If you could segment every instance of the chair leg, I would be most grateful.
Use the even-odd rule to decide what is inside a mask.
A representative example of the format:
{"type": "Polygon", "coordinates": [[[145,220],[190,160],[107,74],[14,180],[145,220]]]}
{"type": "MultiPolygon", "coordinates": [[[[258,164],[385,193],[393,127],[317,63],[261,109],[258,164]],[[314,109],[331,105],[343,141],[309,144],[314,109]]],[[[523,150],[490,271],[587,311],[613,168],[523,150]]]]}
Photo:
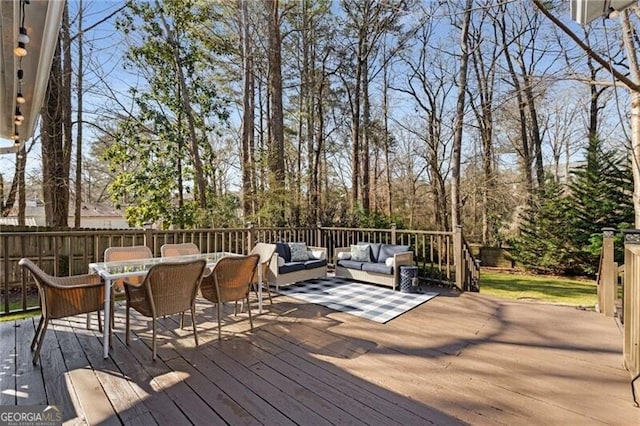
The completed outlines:
{"type": "Polygon", "coordinates": [[[35,348],[36,344],[38,340],[39,335],[42,329],[42,327],[44,320],[44,316],[41,316],[40,320],[36,329],[35,334],[32,341],[31,346],[31,351],[33,352],[35,348]]]}
{"type": "Polygon", "coordinates": [[[200,345],[199,344],[198,340],[196,324],[195,319],[195,306],[192,306],[191,309],[192,326],[193,326],[194,337],[196,346],[200,345]]]}
{"type": "Polygon", "coordinates": [[[42,328],[33,357],[32,361],[33,365],[36,365],[39,358],[40,350],[41,350],[48,323],[48,319],[45,319],[42,328]]]}
{"type": "Polygon", "coordinates": [[[184,329],[184,312],[185,311],[181,312],[180,323],[180,329],[184,329]]]}
{"type": "Polygon", "coordinates": [[[249,296],[247,292],[247,308],[249,316],[251,331],[253,331],[253,326],[251,310],[249,300],[249,296]]]}
{"type": "Polygon", "coordinates": [[[126,306],[126,319],[125,332],[125,336],[126,344],[129,345],[130,343],[130,310],[129,301],[127,301],[126,306]]]}
{"type": "Polygon", "coordinates": [[[218,339],[220,342],[221,338],[221,310],[223,306],[223,303],[218,303],[217,309],[218,325],[218,339]]]}
{"type": "Polygon", "coordinates": [[[100,310],[97,310],[97,312],[98,328],[99,332],[102,333],[103,329],[101,318],[100,310]]]}
{"type": "Polygon", "coordinates": [[[152,359],[154,362],[156,359],[156,320],[154,316],[152,324],[152,350],[153,354],[152,359]]]}
{"type": "Polygon", "coordinates": [[[272,302],[272,297],[271,295],[269,283],[266,281],[264,281],[263,284],[266,285],[267,294],[269,299],[270,305],[274,302],[272,302]]]}

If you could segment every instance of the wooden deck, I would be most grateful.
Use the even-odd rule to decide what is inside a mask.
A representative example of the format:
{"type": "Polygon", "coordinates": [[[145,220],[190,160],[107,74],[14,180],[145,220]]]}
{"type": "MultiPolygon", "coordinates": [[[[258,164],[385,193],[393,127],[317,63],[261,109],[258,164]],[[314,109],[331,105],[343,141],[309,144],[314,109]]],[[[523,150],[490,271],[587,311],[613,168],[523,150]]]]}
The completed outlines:
{"type": "Polygon", "coordinates": [[[151,362],[149,319],[134,316],[132,345],[124,345],[124,308],[117,308],[117,327],[110,359],[102,359],[101,335],[95,330],[86,330],[84,316],[55,321],[47,335],[40,366],[32,367],[29,345],[37,318],[0,323],[0,405],[52,404],[62,409],[66,424],[182,425],[187,424],[296,424],[443,425],[452,424],[627,425],[640,424],[640,409],[633,407],[628,374],[621,366],[622,337],[613,319],[594,313],[561,306],[500,300],[473,293],[457,294],[442,290],[442,295],[383,325],[281,296],[275,297],[273,306],[266,304],[266,312],[254,318],[256,329],[250,334],[246,312],[235,317],[227,313],[222,342],[218,342],[215,307],[202,300],[198,304],[199,347],[195,347],[190,329],[180,330],[175,317],[161,320],[158,345],[159,361],[151,362]]]}

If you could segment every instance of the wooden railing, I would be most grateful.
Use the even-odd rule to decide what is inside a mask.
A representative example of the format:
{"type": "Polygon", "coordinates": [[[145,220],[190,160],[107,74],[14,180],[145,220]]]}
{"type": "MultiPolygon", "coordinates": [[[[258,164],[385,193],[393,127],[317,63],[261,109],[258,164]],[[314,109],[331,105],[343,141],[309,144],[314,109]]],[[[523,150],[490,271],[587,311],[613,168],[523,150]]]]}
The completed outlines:
{"type": "Polygon", "coordinates": [[[87,273],[87,264],[102,261],[105,249],[114,246],[147,245],[156,256],[160,256],[160,247],[167,243],[193,242],[204,252],[227,251],[246,254],[257,242],[304,241],[311,246],[322,246],[328,248],[328,260],[332,263],[335,248],[346,246],[362,241],[410,245],[413,251],[420,278],[428,282],[446,285],[454,285],[462,291],[479,289],[479,267],[463,237],[461,227],[454,232],[442,232],[415,230],[401,230],[393,226],[388,229],[379,229],[323,227],[319,225],[313,227],[285,228],[247,226],[243,228],[177,230],[156,230],[150,229],[128,230],[75,230],[55,231],[21,230],[0,232],[0,260],[2,267],[0,274],[1,307],[0,314],[24,311],[37,308],[37,296],[30,277],[19,268],[18,263],[22,257],[32,258],[44,271],[53,275],[62,276],[87,273]]]}
{"type": "Polygon", "coordinates": [[[605,315],[614,317],[622,324],[623,336],[623,364],[630,373],[632,377],[630,384],[634,403],[638,405],[636,381],[640,378],[640,230],[629,230],[624,232],[624,265],[618,266],[614,259],[614,229],[606,228],[603,231],[603,243],[597,280],[598,288],[598,299],[597,310],[605,315]]]}

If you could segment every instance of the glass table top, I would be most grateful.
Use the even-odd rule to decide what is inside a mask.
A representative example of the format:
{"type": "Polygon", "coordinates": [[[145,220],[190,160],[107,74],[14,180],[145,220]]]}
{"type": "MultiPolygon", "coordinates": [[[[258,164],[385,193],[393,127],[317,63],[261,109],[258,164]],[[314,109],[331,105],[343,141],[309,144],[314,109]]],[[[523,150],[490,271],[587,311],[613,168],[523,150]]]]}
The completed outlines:
{"type": "Polygon", "coordinates": [[[159,257],[151,258],[109,262],[89,263],[89,269],[96,272],[104,278],[116,278],[137,275],[143,275],[154,265],[161,263],[174,262],[186,262],[201,259],[205,259],[208,266],[215,264],[221,258],[227,256],[236,256],[239,254],[227,252],[217,252],[213,253],[207,253],[166,257],[159,257]]]}

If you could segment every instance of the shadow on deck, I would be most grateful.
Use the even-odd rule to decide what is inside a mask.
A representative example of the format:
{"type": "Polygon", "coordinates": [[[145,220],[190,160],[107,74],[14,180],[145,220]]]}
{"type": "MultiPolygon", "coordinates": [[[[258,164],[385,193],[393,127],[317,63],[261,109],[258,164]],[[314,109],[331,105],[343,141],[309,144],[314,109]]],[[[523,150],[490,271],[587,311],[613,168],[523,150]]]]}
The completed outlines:
{"type": "Polygon", "coordinates": [[[102,359],[102,338],[96,329],[86,330],[84,316],[55,321],[47,335],[39,366],[32,367],[29,345],[37,318],[0,323],[1,390],[0,405],[54,404],[63,411],[65,422],[81,424],[371,424],[376,425],[407,424],[598,424],[627,425],[640,423],[640,410],[632,406],[628,372],[622,368],[622,337],[614,321],[598,314],[561,306],[501,300],[475,293],[459,294],[446,289],[436,289],[441,295],[384,325],[282,296],[274,297],[274,305],[265,304],[265,313],[254,316],[255,330],[251,334],[246,312],[233,317],[232,306],[227,306],[222,341],[218,343],[215,306],[199,299],[197,316],[200,345],[196,349],[190,328],[179,329],[177,316],[159,320],[158,361],[151,362],[149,319],[133,315],[131,346],[124,345],[124,307],[117,308],[115,337],[109,360],[102,359]]]}

